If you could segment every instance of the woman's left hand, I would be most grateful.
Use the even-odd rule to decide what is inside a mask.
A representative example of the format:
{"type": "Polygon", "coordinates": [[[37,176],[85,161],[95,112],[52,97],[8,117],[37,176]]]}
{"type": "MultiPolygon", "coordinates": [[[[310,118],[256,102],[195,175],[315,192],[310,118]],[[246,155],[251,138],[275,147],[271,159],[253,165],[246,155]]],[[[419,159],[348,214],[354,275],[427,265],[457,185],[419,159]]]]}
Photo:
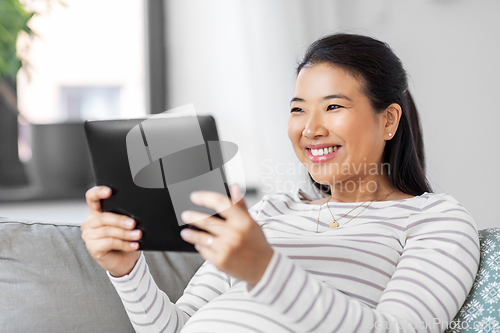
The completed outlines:
{"type": "Polygon", "coordinates": [[[232,200],[220,193],[208,191],[198,191],[191,194],[191,201],[198,205],[207,207],[216,211],[224,220],[204,213],[193,211],[184,211],[181,216],[184,222],[202,229],[206,232],[186,228],[182,230],[181,237],[186,241],[194,245],[203,258],[209,261],[218,269],[236,278],[247,282],[249,291],[258,283],[265,271],[273,255],[273,251],[259,225],[251,218],[238,186],[233,184],[230,189],[232,200]],[[229,208],[228,200],[237,201],[229,208]]]}

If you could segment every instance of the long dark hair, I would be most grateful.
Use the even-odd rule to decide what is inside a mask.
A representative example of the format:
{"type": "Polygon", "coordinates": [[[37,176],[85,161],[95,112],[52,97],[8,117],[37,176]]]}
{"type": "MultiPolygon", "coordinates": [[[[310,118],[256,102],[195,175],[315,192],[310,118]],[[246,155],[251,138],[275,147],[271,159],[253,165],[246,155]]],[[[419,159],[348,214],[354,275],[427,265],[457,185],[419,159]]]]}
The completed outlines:
{"type": "MultiPolygon", "coordinates": [[[[382,160],[383,165],[388,166],[387,175],[392,186],[406,194],[413,195],[419,195],[432,190],[425,176],[425,159],[423,141],[418,113],[412,97],[408,89],[407,75],[400,60],[394,53],[387,44],[370,37],[352,34],[334,34],[315,41],[309,48],[297,68],[297,75],[304,66],[322,63],[329,63],[345,69],[362,82],[363,91],[369,99],[375,111],[381,113],[392,103],[398,103],[402,109],[402,113],[398,128],[392,139],[386,142],[382,160]]],[[[309,175],[316,188],[325,194],[331,194],[329,187],[316,182],[309,175]]]]}

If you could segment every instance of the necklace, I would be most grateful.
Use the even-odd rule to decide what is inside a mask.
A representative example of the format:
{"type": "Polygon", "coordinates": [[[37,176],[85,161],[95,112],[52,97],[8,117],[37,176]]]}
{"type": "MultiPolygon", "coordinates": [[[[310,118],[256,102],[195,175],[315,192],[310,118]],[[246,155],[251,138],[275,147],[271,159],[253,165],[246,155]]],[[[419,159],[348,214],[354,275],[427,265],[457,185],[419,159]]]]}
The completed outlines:
{"type": "MultiPolygon", "coordinates": [[[[346,216],[350,213],[363,205],[369,201],[365,201],[360,204],[352,209],[348,212],[343,215],[337,220],[334,216],[328,205],[333,196],[329,196],[331,197],[324,203],[320,205],[317,222],[317,229],[316,233],[319,233],[319,220],[321,212],[321,207],[325,204],[327,204],[327,207],[333,219],[333,223],[332,221],[329,226],[332,230],[333,229],[339,226],[339,225],[338,221],[346,216]]],[[[395,190],[381,197],[374,200],[372,200],[357,214],[346,222],[345,221],[344,225],[346,224],[358,216],[374,202],[377,201],[384,199],[391,194],[397,191],[395,190]]]]}

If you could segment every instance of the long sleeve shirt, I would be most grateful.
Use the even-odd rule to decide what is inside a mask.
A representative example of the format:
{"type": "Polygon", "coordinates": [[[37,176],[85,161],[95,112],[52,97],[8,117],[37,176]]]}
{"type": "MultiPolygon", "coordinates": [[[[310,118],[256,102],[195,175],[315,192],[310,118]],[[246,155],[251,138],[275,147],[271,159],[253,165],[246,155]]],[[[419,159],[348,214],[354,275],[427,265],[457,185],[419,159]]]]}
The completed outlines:
{"type": "Polygon", "coordinates": [[[248,211],[262,229],[275,252],[261,280],[248,292],[246,283],[217,270],[211,263],[205,262],[196,273],[177,302],[173,305],[165,293],[158,289],[142,256],[130,274],[119,278],[109,276],[118,293],[137,332],[332,332],[442,332],[463,304],[475,278],[479,262],[479,244],[476,225],[468,212],[451,195],[427,193],[408,199],[374,202],[361,212],[368,204],[332,202],[322,206],[307,203],[298,194],[278,193],[266,196],[248,211]],[[328,226],[333,220],[331,213],[338,220],[339,227],[332,229],[328,226]]]}

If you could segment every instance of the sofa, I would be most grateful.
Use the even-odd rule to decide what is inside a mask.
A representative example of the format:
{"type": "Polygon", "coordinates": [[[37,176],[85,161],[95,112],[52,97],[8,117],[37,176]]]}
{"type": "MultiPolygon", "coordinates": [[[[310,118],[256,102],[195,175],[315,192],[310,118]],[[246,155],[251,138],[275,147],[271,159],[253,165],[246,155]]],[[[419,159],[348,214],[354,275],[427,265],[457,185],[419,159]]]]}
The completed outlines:
{"type": "MultiPolygon", "coordinates": [[[[115,333],[134,332],[119,298],[104,271],[89,255],[82,240],[79,226],[71,225],[61,225],[4,218],[0,218],[0,333],[19,332],[25,333],[32,332],[42,333],[47,332],[98,332],[115,333]]],[[[482,325],[483,332],[499,332],[499,327],[494,328],[500,321],[500,228],[491,228],[480,230],[481,252],[481,264],[473,287],[468,297],[454,321],[449,324],[446,332],[479,332],[478,325],[482,325]]],[[[146,259],[157,284],[174,302],[178,299],[191,277],[204,260],[196,253],[145,252],[146,259]]]]}
{"type": "MultiPolygon", "coordinates": [[[[75,225],[60,225],[4,218],[0,218],[0,332],[7,333],[83,332],[88,333],[94,332],[119,333],[134,332],[120,299],[105,272],[90,256],[81,237],[80,227],[75,225]]],[[[153,276],[158,285],[174,302],[178,299],[192,276],[203,261],[198,253],[144,252],[153,276]]]]}

